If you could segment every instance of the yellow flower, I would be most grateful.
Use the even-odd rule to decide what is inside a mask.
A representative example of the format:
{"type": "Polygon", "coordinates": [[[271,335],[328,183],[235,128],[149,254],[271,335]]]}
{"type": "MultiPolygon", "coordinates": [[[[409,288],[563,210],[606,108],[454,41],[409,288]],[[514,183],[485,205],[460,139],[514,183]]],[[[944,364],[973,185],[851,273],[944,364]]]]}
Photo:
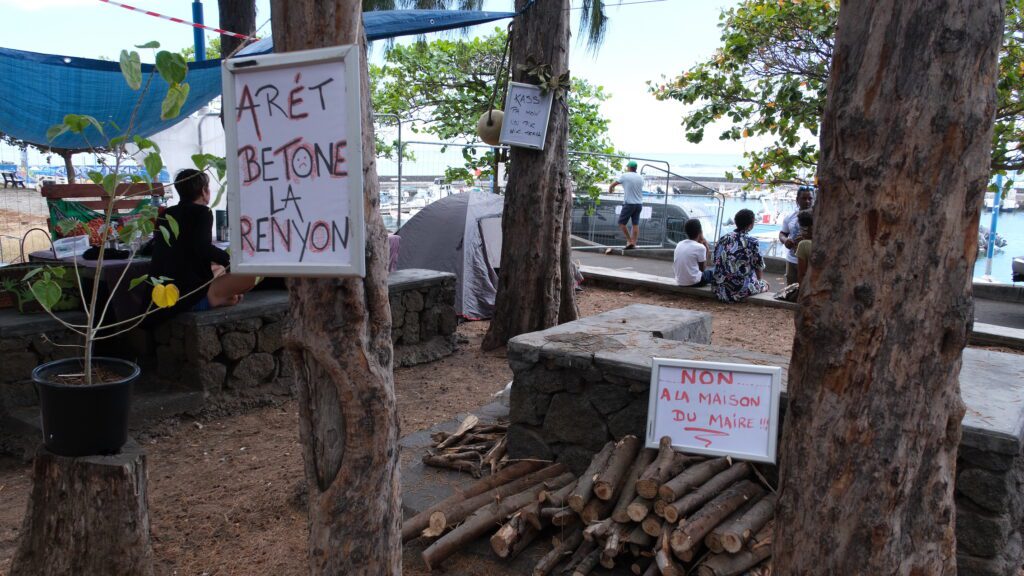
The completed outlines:
{"type": "Polygon", "coordinates": [[[155,305],[160,308],[167,308],[175,305],[179,298],[179,289],[173,284],[159,284],[153,287],[152,296],[152,300],[155,305]]]}

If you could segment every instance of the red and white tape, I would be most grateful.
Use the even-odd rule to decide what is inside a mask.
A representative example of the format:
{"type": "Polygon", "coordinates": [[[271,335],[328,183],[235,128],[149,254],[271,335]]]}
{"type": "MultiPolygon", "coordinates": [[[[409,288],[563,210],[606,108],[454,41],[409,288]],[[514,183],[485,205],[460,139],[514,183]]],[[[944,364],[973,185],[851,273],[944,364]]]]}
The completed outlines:
{"type": "Polygon", "coordinates": [[[241,39],[254,39],[246,35],[199,24],[178,18],[168,16],[111,0],[98,0],[101,2],[120,7],[131,11],[143,13],[147,15],[198,28],[241,39]]]}

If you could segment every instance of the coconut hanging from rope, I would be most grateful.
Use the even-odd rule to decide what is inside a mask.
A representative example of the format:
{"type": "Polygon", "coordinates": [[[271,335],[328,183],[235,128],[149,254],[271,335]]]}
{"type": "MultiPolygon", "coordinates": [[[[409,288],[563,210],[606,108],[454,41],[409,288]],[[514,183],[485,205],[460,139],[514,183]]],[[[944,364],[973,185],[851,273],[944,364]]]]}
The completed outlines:
{"type": "Polygon", "coordinates": [[[482,115],[478,121],[477,127],[477,131],[480,138],[484,143],[494,146],[498,145],[500,141],[500,136],[503,117],[503,112],[500,110],[489,110],[482,115]]]}

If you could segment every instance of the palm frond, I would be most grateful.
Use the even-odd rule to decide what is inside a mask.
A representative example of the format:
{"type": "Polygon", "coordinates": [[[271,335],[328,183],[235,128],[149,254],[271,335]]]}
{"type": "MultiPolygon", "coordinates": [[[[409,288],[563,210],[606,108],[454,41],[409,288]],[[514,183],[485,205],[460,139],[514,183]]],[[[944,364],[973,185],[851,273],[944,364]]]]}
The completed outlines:
{"type": "Polygon", "coordinates": [[[608,18],[604,12],[604,0],[582,0],[580,20],[580,30],[585,31],[587,48],[592,52],[596,52],[602,43],[607,30],[608,18]]]}

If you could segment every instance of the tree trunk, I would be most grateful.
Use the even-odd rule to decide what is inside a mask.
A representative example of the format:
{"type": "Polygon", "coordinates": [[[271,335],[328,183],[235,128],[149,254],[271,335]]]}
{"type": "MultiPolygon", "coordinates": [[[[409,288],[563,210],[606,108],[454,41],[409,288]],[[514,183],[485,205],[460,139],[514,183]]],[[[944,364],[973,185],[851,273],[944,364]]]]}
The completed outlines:
{"type": "Polygon", "coordinates": [[[290,324],[286,340],[296,371],[300,425],[309,495],[309,559],[311,574],[401,574],[400,509],[398,471],[398,420],[393,385],[390,305],[388,300],[386,232],[378,211],[378,189],[365,46],[360,3],[355,0],[272,0],[271,9],[276,53],[350,43],[361,47],[360,66],[361,113],[366,240],[366,278],[299,278],[289,280],[290,324]]]}
{"type": "Polygon", "coordinates": [[[957,386],[962,354],[973,313],[971,285],[980,208],[989,173],[998,53],[1003,30],[1003,3],[999,0],[883,0],[842,3],[821,137],[820,197],[815,210],[815,236],[809,277],[803,284],[788,385],[789,403],[784,427],[774,567],[779,574],[956,574],[953,488],[963,406],[957,386]]]}
{"type": "Polygon", "coordinates": [[[150,575],[154,573],[147,499],[145,454],[134,441],[129,441],[118,455],[75,458],[57,456],[40,447],[34,460],[32,488],[10,574],[14,576],[99,574],[150,575]]]}
{"type": "MultiPolygon", "coordinates": [[[[256,28],[256,13],[255,0],[218,0],[220,29],[252,36],[255,32],[256,28]]],[[[221,49],[222,57],[228,57],[238,46],[242,44],[243,40],[227,35],[221,35],[221,49]]]]}
{"type": "Polygon", "coordinates": [[[68,184],[74,184],[75,180],[76,174],[72,159],[73,153],[69,150],[62,150],[58,152],[65,164],[67,180],[68,184]]]}
{"type": "MultiPolygon", "coordinates": [[[[495,313],[481,347],[487,350],[504,346],[511,337],[543,329],[578,318],[572,276],[569,272],[569,229],[572,199],[569,181],[567,148],[568,134],[568,111],[564,100],[555,99],[552,105],[544,151],[518,147],[511,148],[511,163],[502,221],[503,244],[495,313]]],[[[518,69],[531,55],[537,63],[548,64],[556,76],[568,71],[570,5],[568,0],[536,2],[516,20],[512,33],[511,63],[514,81],[537,83],[518,69]]],[[[516,10],[522,9],[528,0],[516,0],[516,10]]]]}

